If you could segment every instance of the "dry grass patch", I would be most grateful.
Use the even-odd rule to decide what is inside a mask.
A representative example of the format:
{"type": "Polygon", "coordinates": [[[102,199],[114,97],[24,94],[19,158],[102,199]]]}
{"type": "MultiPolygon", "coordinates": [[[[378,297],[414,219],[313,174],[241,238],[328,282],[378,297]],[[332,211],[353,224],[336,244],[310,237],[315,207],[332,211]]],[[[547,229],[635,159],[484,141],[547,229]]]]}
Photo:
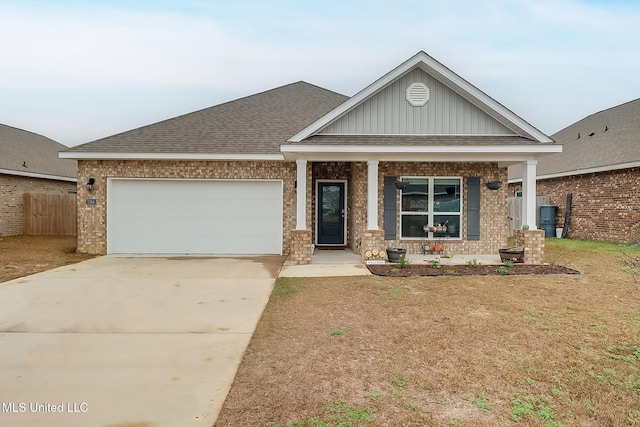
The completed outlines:
{"type": "Polygon", "coordinates": [[[92,258],[92,255],[76,253],[76,236],[37,236],[19,235],[17,236],[6,236],[0,237],[0,282],[6,281],[65,265],[71,264],[92,258]]]}
{"type": "MultiPolygon", "coordinates": [[[[494,426],[498,425],[567,426],[640,426],[640,289],[619,261],[619,246],[587,242],[549,241],[547,251],[550,258],[562,253],[582,275],[427,277],[356,277],[280,279],[249,347],[216,426],[360,426],[494,426]]],[[[634,255],[640,253],[637,249],[625,249],[634,255]]]]}

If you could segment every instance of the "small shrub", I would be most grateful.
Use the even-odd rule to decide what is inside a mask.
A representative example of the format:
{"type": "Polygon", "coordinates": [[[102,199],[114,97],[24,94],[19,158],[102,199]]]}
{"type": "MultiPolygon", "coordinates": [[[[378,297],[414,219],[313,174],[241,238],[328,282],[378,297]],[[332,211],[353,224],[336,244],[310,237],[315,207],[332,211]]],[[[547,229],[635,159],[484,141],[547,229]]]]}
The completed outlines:
{"type": "Polygon", "coordinates": [[[507,267],[505,266],[500,266],[495,270],[497,274],[502,275],[508,275],[509,273],[509,271],[507,267]]]}
{"type": "Polygon", "coordinates": [[[441,265],[439,261],[440,260],[435,259],[430,261],[430,267],[434,269],[438,269],[442,266],[441,265]]]}
{"type": "Polygon", "coordinates": [[[503,266],[507,268],[512,268],[514,265],[514,261],[512,260],[506,260],[503,262],[503,266]]]}
{"type": "Polygon", "coordinates": [[[406,258],[405,255],[400,255],[400,256],[397,262],[396,261],[396,266],[401,269],[404,268],[406,268],[410,266],[412,262],[411,260],[406,258]]]}
{"type": "Polygon", "coordinates": [[[477,258],[474,258],[468,261],[467,261],[466,265],[471,268],[476,268],[482,265],[481,262],[478,261],[477,258]]]}

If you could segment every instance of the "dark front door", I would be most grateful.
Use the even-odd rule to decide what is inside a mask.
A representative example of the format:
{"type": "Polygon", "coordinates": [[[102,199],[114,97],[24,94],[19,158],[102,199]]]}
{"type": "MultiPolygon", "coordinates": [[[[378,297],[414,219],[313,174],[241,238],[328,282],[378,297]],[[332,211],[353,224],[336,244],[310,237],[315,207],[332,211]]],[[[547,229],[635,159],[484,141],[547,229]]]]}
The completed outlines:
{"type": "Polygon", "coordinates": [[[317,244],[322,245],[345,245],[345,209],[344,196],[345,184],[341,182],[320,182],[318,185],[318,229],[317,244]]]}

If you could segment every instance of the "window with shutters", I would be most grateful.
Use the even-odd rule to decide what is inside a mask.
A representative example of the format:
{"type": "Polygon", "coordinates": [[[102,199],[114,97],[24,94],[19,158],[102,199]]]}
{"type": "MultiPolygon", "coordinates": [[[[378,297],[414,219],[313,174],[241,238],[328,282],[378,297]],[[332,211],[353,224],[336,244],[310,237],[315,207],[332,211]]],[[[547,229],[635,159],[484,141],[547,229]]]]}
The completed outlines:
{"type": "Polygon", "coordinates": [[[406,239],[418,238],[441,239],[461,239],[462,211],[462,178],[458,177],[402,177],[402,181],[407,184],[401,191],[401,208],[400,212],[401,238],[406,239]]]}

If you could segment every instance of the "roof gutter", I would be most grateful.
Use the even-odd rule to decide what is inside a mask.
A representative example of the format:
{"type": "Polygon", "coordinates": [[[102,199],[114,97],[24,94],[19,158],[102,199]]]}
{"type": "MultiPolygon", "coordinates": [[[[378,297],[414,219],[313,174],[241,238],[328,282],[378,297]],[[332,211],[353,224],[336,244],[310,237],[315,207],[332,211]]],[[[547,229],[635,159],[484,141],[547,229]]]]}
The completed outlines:
{"type": "Polygon", "coordinates": [[[77,178],[73,177],[69,177],[63,176],[29,172],[19,171],[7,169],[0,169],[0,174],[20,176],[33,178],[54,180],[61,181],[73,182],[77,182],[77,178]]]}
{"type": "Polygon", "coordinates": [[[207,153],[125,153],[103,152],[83,152],[67,151],[59,153],[59,157],[63,159],[88,160],[205,160],[214,161],[218,160],[265,161],[280,161],[284,160],[283,154],[229,154],[207,153]]]}
{"type": "Polygon", "coordinates": [[[509,162],[516,163],[563,151],[561,145],[518,145],[508,146],[502,145],[458,146],[445,145],[435,146],[389,146],[369,145],[363,146],[306,144],[291,144],[280,146],[286,160],[300,159],[319,160],[365,161],[370,160],[397,161],[480,162],[509,162]]]}
{"type": "MultiPolygon", "coordinates": [[[[541,180],[558,178],[570,176],[581,175],[585,174],[606,172],[637,167],[640,167],[640,161],[636,162],[632,162],[614,165],[602,166],[590,168],[580,169],[575,170],[543,175],[537,176],[536,180],[541,180]]],[[[522,178],[515,178],[508,181],[510,183],[518,183],[522,181],[522,178]]]]}

